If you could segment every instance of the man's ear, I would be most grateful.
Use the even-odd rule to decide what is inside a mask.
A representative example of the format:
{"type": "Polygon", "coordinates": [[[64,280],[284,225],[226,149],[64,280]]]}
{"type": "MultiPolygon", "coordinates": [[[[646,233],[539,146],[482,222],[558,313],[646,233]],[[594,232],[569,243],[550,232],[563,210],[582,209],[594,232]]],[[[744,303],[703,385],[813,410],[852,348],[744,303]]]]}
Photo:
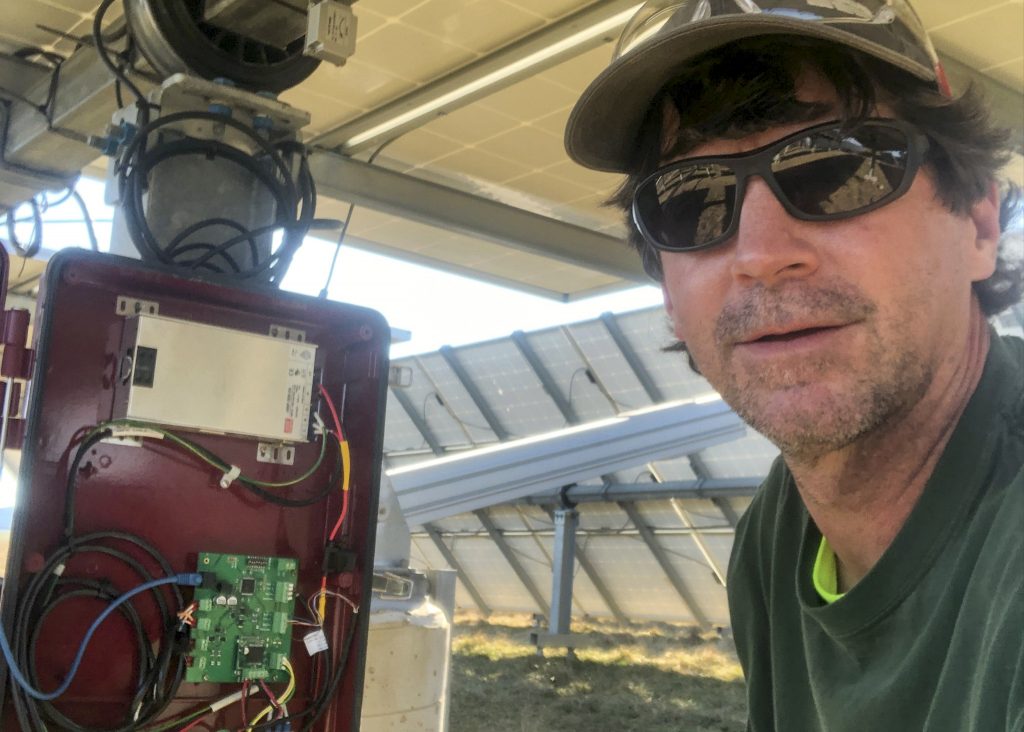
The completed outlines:
{"type": "Polygon", "coordinates": [[[1000,240],[1002,234],[1000,224],[1000,207],[1001,199],[998,184],[992,182],[985,196],[973,204],[967,215],[974,226],[974,236],[968,256],[971,278],[973,282],[985,280],[993,274],[995,270],[1000,240]]]}

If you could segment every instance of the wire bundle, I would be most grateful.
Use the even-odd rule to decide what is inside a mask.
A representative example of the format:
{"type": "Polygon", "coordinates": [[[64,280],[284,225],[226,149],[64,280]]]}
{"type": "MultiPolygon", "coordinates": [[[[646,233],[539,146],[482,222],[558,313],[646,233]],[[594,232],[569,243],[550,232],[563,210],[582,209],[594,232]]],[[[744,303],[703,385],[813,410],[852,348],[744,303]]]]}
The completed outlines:
{"type": "Polygon", "coordinates": [[[104,732],[124,732],[137,729],[158,716],[175,696],[184,676],[185,664],[181,649],[177,613],[183,606],[183,595],[175,583],[180,581],[165,558],[143,539],[125,532],[108,531],[89,534],[68,542],[50,557],[41,571],[33,575],[21,594],[16,611],[11,648],[14,662],[9,669],[17,682],[23,668],[25,679],[11,685],[14,706],[21,730],[42,732],[54,728],[76,732],[99,732],[96,728],[82,726],[60,712],[50,701],[65,691],[76,673],[86,646],[101,622],[115,610],[130,624],[136,643],[138,661],[135,690],[124,718],[104,732]],[[32,692],[28,686],[38,688],[36,658],[41,629],[49,616],[64,602],[91,597],[111,604],[91,626],[67,675],[58,689],[48,693],[32,692]],[[142,583],[123,595],[107,582],[89,578],[64,576],[64,569],[74,558],[91,554],[104,556],[127,567],[142,583]],[[157,607],[161,628],[159,642],[154,649],[139,613],[126,600],[144,592],[151,593],[157,607]],[[153,574],[146,564],[158,566],[160,573],[153,574]],[[172,588],[169,602],[163,585],[172,588]]]}
{"type": "Polygon", "coordinates": [[[264,481],[242,474],[239,469],[202,446],[157,425],[131,420],[110,420],[84,431],[70,460],[66,487],[63,544],[28,581],[16,607],[12,649],[0,633],[11,672],[14,706],[21,730],[43,732],[55,728],[77,732],[158,732],[194,729],[205,717],[239,701],[244,706],[250,694],[263,691],[270,704],[243,727],[247,730],[292,730],[292,721],[305,720],[301,730],[310,731],[335,697],[345,671],[356,633],[358,606],[347,597],[324,587],[309,601],[318,629],[324,626],[324,604],[327,596],[341,598],[352,612],[340,617],[345,629],[339,652],[329,647],[315,662],[325,666],[324,676],[319,674],[310,704],[294,714],[286,706],[296,692],[294,670],[285,662],[290,681],[278,696],[263,682],[175,718],[156,721],[177,693],[184,678],[188,632],[195,623],[196,602],[185,602],[180,589],[174,585],[169,603],[163,585],[200,583],[201,575],[174,575],[168,562],[144,539],[124,532],[106,531],[75,537],[74,523],[77,486],[85,457],[97,443],[114,436],[166,441],[223,474],[222,485],[228,480],[274,503],[288,507],[308,506],[325,499],[333,490],[343,489],[342,507],[328,539],[332,542],[342,530],[349,510],[350,453],[337,412],[327,391],[319,387],[332,416],[334,431],[327,430],[319,416],[314,414],[321,437],[319,454],[314,463],[300,474],[284,481],[264,481]],[[115,726],[102,730],[78,724],[49,703],[68,689],[94,632],[115,610],[130,623],[137,646],[136,686],[126,714],[115,726]],[[53,692],[39,692],[36,663],[37,649],[43,625],[59,605],[81,598],[93,598],[109,603],[89,629],[63,682],[53,692]],[[65,576],[65,567],[75,557],[94,553],[121,563],[140,579],[141,583],[121,595],[107,580],[65,576]],[[302,483],[319,471],[327,451],[328,436],[338,444],[338,459],[323,489],[307,497],[286,497],[276,491],[302,483]],[[152,644],[142,617],[128,600],[145,593],[153,593],[161,629],[158,644],[152,644]],[[156,566],[161,571],[154,576],[147,567],[156,566]],[[319,612],[312,604],[319,600],[319,612]]]}
{"type": "Polygon", "coordinates": [[[278,285],[314,221],[316,190],[304,145],[291,141],[271,144],[246,124],[217,113],[190,111],[170,114],[142,125],[120,155],[116,168],[119,195],[129,233],[143,259],[192,271],[203,270],[244,280],[259,278],[278,285]],[[145,197],[152,172],[163,162],[187,156],[216,161],[241,169],[264,187],[274,201],[274,222],[252,229],[230,219],[218,217],[201,220],[183,229],[167,241],[160,241],[147,221],[145,197]],[[219,140],[188,137],[172,126],[196,122],[224,126],[240,133],[254,152],[250,153],[219,140]],[[281,242],[276,251],[263,254],[259,240],[278,230],[283,231],[281,242]],[[200,234],[227,228],[236,233],[221,241],[212,241],[200,234]],[[285,159],[293,155],[297,162],[295,175],[285,159]],[[249,260],[245,266],[239,261],[243,256],[249,260]]]}

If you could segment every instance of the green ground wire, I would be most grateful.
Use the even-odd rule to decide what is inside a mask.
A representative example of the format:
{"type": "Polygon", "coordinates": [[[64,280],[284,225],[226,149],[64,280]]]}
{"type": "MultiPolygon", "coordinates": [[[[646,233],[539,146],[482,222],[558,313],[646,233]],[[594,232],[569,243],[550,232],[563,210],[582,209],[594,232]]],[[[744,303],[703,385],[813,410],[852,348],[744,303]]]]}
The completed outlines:
{"type": "MultiPolygon", "coordinates": [[[[174,433],[152,424],[133,420],[112,420],[98,425],[85,437],[87,439],[101,430],[122,427],[149,430],[158,433],[167,439],[190,452],[208,464],[225,473],[231,470],[232,466],[219,457],[200,446],[174,433]]],[[[321,449],[316,461],[305,473],[290,480],[275,482],[263,481],[240,474],[236,480],[265,488],[284,488],[298,484],[315,474],[323,462],[326,452],[327,439],[325,432],[321,437],[320,443],[321,449]]]]}

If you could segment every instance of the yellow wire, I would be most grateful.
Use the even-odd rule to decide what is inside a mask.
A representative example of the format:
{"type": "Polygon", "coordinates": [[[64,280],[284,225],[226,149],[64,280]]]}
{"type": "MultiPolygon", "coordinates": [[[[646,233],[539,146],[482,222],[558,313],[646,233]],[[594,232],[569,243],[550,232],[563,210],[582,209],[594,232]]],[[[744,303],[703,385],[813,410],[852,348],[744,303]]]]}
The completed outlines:
{"type": "MultiPolygon", "coordinates": [[[[278,700],[281,705],[286,704],[292,697],[296,689],[296,679],[293,668],[290,662],[287,658],[282,658],[282,665],[289,675],[289,679],[287,687],[278,700]]],[[[275,711],[273,705],[269,705],[262,710],[253,719],[246,728],[246,732],[251,732],[256,725],[275,711]]]]}
{"type": "MultiPolygon", "coordinates": [[[[343,479],[342,486],[343,493],[348,492],[350,488],[350,464],[351,458],[348,440],[340,440],[339,445],[341,453],[343,479]]],[[[326,616],[326,595],[321,595],[318,604],[318,610],[322,623],[326,616]]],[[[326,582],[323,582],[321,588],[322,591],[326,586],[326,582]]]]}
{"type": "Polygon", "coordinates": [[[343,440],[339,442],[341,451],[343,475],[343,485],[342,490],[346,492],[349,490],[350,482],[350,463],[351,459],[350,454],[349,444],[347,440],[343,440]]]}

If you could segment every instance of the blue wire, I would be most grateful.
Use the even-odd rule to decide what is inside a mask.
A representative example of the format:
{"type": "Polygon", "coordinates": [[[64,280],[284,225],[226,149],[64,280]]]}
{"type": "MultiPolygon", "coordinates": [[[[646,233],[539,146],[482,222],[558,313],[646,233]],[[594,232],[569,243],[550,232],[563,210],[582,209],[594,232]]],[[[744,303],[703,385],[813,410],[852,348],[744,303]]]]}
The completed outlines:
{"type": "Polygon", "coordinates": [[[33,688],[16,663],[8,640],[2,626],[0,626],[0,646],[13,679],[30,697],[42,701],[52,701],[66,692],[78,670],[86,649],[93,635],[103,621],[121,605],[139,594],[161,586],[173,584],[197,586],[202,583],[201,575],[194,573],[186,573],[152,580],[132,589],[115,599],[94,621],[86,633],[68,673],[61,685],[54,691],[45,693],[33,688]]]}

